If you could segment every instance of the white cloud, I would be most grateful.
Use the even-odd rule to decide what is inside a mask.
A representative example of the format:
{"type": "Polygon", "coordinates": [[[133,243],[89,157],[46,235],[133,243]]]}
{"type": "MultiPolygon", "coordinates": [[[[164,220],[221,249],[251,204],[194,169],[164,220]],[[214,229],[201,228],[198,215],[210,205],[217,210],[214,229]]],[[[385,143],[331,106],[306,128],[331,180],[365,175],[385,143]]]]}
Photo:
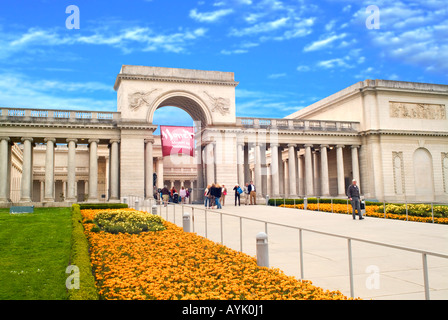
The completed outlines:
{"type": "Polygon", "coordinates": [[[38,80],[30,78],[22,74],[14,73],[15,74],[4,73],[0,75],[0,90],[2,93],[0,96],[0,105],[14,107],[58,109],[88,110],[93,109],[107,111],[116,111],[116,102],[115,93],[112,87],[101,83],[93,82],[78,83],[74,82],[67,82],[56,80],[38,80]],[[92,92],[109,92],[112,97],[109,99],[89,98],[87,94],[92,92]],[[70,96],[70,92],[76,92],[78,97],[74,97],[70,96]],[[81,96],[79,93],[83,93],[82,98],[81,96]]]}
{"type": "Polygon", "coordinates": [[[187,47],[192,45],[192,41],[205,36],[207,29],[200,28],[172,33],[158,33],[147,27],[140,27],[136,26],[118,30],[108,30],[108,28],[98,29],[89,34],[79,34],[72,36],[67,36],[58,29],[47,29],[31,28],[22,34],[1,33],[0,29],[0,39],[9,39],[7,40],[0,40],[2,47],[0,54],[0,58],[4,59],[21,52],[28,52],[34,48],[52,47],[66,45],[88,44],[89,45],[102,45],[109,46],[120,49],[124,53],[129,53],[133,51],[156,51],[158,50],[177,53],[187,51],[187,47]]]}
{"type": "Polygon", "coordinates": [[[347,36],[346,32],[338,35],[332,34],[323,39],[315,41],[312,43],[306,46],[302,51],[307,52],[319,50],[326,48],[332,45],[332,43],[336,41],[337,40],[345,38],[347,36]]]}
{"type": "Polygon", "coordinates": [[[268,78],[271,79],[276,79],[285,77],[288,75],[285,73],[275,73],[277,74],[272,74],[268,75],[268,78]]]}
{"type": "Polygon", "coordinates": [[[317,64],[317,66],[325,69],[332,69],[337,67],[342,68],[350,68],[351,66],[342,58],[334,58],[336,59],[332,59],[321,61],[320,60],[317,64]]]}
{"type": "Polygon", "coordinates": [[[301,65],[297,67],[297,71],[302,72],[306,72],[311,70],[309,66],[305,65],[301,65]]]}
{"type": "Polygon", "coordinates": [[[270,32],[278,29],[284,27],[287,23],[289,19],[288,17],[284,17],[273,21],[259,23],[254,25],[250,27],[244,28],[240,30],[234,29],[231,30],[230,35],[239,37],[256,34],[270,32]]]}
{"type": "Polygon", "coordinates": [[[233,9],[224,9],[208,12],[198,12],[197,9],[192,9],[190,12],[189,16],[193,19],[200,22],[205,22],[209,23],[218,21],[220,19],[225,16],[230,14],[233,13],[233,9]]]}

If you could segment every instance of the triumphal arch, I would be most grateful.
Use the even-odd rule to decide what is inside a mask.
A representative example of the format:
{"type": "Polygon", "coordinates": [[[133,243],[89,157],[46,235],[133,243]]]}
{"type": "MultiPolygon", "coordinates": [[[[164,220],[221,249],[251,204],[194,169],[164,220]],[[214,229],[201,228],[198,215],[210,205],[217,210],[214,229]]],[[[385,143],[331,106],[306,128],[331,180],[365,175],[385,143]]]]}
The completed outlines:
{"type": "Polygon", "coordinates": [[[253,118],[236,116],[235,91],[238,84],[232,72],[224,72],[124,65],[118,74],[114,86],[117,93],[117,112],[8,108],[0,107],[0,203],[4,206],[16,202],[35,202],[46,206],[63,200],[67,204],[78,201],[117,201],[129,195],[152,199],[155,189],[169,182],[183,184],[186,178],[179,178],[183,174],[189,173],[189,183],[196,200],[200,201],[204,188],[215,181],[226,186],[231,190],[235,184],[243,185],[250,180],[254,181],[258,198],[283,196],[288,197],[314,196],[327,197],[345,197],[346,189],[353,179],[357,180],[366,199],[385,201],[421,201],[448,202],[448,121],[446,111],[448,100],[448,86],[444,85],[382,80],[369,80],[361,81],[284,118],[253,118]],[[195,137],[193,165],[185,169],[174,155],[170,156],[173,167],[169,170],[162,168],[165,160],[160,153],[160,137],[153,134],[157,127],[153,122],[154,111],[165,106],[175,106],[187,112],[194,121],[195,137]],[[86,198],[79,199],[82,192],[86,198]]]}

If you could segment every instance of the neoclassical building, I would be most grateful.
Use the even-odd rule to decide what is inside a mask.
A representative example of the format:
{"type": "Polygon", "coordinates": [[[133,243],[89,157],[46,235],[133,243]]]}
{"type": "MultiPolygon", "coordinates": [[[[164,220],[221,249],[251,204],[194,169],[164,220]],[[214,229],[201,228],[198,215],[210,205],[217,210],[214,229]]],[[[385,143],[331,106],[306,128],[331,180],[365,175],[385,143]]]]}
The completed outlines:
{"type": "Polygon", "coordinates": [[[204,187],[216,181],[232,189],[235,184],[254,180],[258,198],[283,196],[290,197],[313,196],[330,197],[345,197],[345,191],[352,179],[356,179],[366,199],[382,201],[397,201],[448,202],[448,121],[446,111],[448,100],[448,86],[444,85],[382,80],[367,80],[359,82],[284,118],[273,119],[236,117],[235,88],[238,84],[233,73],[182,69],[124,65],[117,76],[114,87],[117,92],[117,112],[0,108],[0,202],[4,207],[16,202],[49,205],[63,201],[68,204],[77,201],[117,201],[129,195],[152,199],[155,189],[165,184],[179,188],[181,184],[194,189],[194,199],[200,200],[204,187]],[[161,157],[160,137],[153,134],[157,127],[153,122],[154,111],[165,106],[174,106],[185,110],[195,122],[195,158],[175,156],[161,157]],[[154,172],[158,177],[154,186],[154,172]]]}

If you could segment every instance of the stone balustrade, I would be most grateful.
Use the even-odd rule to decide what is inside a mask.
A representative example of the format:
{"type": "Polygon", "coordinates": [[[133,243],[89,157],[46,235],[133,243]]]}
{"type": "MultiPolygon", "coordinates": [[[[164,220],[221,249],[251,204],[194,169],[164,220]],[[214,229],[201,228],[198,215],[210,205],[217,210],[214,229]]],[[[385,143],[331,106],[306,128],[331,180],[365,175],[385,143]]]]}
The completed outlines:
{"type": "Polygon", "coordinates": [[[83,122],[87,121],[92,122],[113,123],[118,121],[120,118],[120,112],[108,112],[88,111],[66,110],[27,109],[25,108],[0,108],[0,121],[18,121],[25,122],[23,121],[42,122],[58,122],[62,121],[77,122],[83,122]]]}
{"type": "Polygon", "coordinates": [[[299,130],[322,131],[335,131],[356,132],[359,128],[359,122],[343,121],[334,121],[312,120],[297,119],[265,118],[237,117],[237,126],[241,126],[245,128],[253,128],[257,129],[262,128],[267,129],[290,130],[299,130]]]}

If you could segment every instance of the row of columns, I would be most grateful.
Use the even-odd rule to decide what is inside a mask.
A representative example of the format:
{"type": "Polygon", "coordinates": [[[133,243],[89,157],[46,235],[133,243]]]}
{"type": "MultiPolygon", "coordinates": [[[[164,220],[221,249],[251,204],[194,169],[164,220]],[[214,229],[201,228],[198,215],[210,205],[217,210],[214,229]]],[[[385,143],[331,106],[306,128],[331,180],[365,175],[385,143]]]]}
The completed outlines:
{"type": "MultiPolygon", "coordinates": [[[[22,174],[20,194],[20,202],[31,202],[32,198],[33,150],[33,138],[29,137],[25,137],[20,140],[23,144],[23,153],[22,174]]],[[[0,202],[10,202],[10,187],[11,145],[9,137],[0,137],[0,202]]],[[[56,139],[52,137],[43,139],[46,144],[45,167],[45,173],[44,202],[54,202],[55,177],[54,173],[55,163],[55,153],[56,139]]],[[[65,140],[68,146],[67,163],[67,182],[66,186],[67,193],[65,198],[67,202],[72,202],[76,201],[76,145],[78,140],[74,138],[70,138],[65,140]]],[[[98,154],[97,154],[99,139],[89,139],[89,192],[88,197],[89,201],[98,201],[98,154]]],[[[111,161],[110,178],[110,200],[119,200],[119,140],[110,139],[110,157],[111,161]]]]}
{"type": "MultiPolygon", "coordinates": [[[[312,148],[314,147],[320,151],[320,170],[319,175],[321,190],[321,196],[330,196],[328,157],[328,153],[329,145],[323,145],[304,144],[304,179],[305,177],[304,192],[305,196],[311,196],[315,195],[314,185],[315,181],[313,174],[313,161],[312,148]]],[[[270,143],[271,158],[270,167],[272,196],[281,196],[280,183],[285,177],[283,170],[282,152],[280,144],[276,143],[270,143]]],[[[289,196],[298,196],[297,184],[298,174],[301,171],[297,169],[299,159],[297,154],[298,148],[297,144],[287,144],[286,147],[288,151],[288,164],[289,196]]],[[[344,162],[343,149],[345,145],[338,144],[336,147],[337,179],[337,190],[338,196],[345,196],[345,183],[344,162]]],[[[254,144],[254,182],[257,189],[261,191],[262,179],[262,167],[265,154],[261,151],[266,149],[260,144],[254,144]]],[[[245,172],[248,162],[245,154],[248,147],[247,143],[240,142],[237,146],[238,174],[238,181],[241,186],[247,181],[248,176],[245,172]]],[[[351,153],[353,178],[359,181],[359,166],[358,151],[359,145],[351,145],[351,153]]]]}

